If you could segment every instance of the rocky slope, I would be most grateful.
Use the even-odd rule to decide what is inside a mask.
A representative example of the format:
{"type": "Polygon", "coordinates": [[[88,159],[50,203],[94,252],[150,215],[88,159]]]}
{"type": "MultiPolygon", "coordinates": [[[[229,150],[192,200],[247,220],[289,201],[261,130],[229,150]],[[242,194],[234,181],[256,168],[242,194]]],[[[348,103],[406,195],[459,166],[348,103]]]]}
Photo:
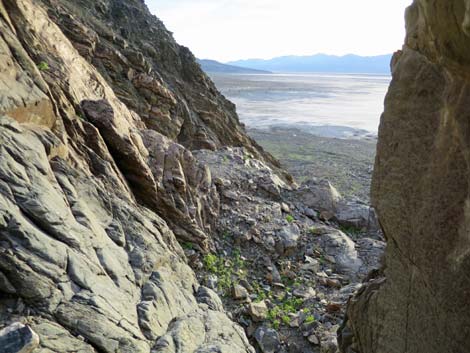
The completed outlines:
{"type": "Polygon", "coordinates": [[[297,188],[289,188],[272,171],[267,165],[255,159],[241,148],[227,148],[214,152],[205,150],[195,152],[196,157],[209,166],[221,198],[221,210],[217,224],[218,231],[214,237],[216,252],[209,254],[198,254],[189,243],[184,244],[185,252],[200,281],[220,294],[225,307],[246,330],[247,334],[259,351],[265,353],[277,352],[281,353],[335,353],[337,348],[336,341],[336,332],[343,318],[346,301],[360,286],[361,279],[371,271],[379,268],[384,243],[377,231],[377,224],[369,206],[344,200],[330,183],[311,180],[297,188]]]}
{"type": "Polygon", "coordinates": [[[393,78],[386,100],[380,128],[378,149],[373,186],[373,197],[388,244],[385,257],[385,266],[350,303],[347,321],[339,335],[342,352],[381,353],[470,352],[470,316],[468,310],[468,294],[470,290],[469,198],[470,88],[469,84],[470,60],[470,2],[462,0],[415,0],[406,12],[407,36],[403,50],[395,54],[392,64],[393,78]]]}

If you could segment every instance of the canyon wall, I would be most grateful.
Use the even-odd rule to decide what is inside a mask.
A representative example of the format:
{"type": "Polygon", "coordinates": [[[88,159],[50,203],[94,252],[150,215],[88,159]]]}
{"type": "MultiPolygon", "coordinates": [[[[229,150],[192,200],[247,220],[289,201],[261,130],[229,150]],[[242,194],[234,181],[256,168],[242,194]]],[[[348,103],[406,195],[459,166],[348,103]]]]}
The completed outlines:
{"type": "Polygon", "coordinates": [[[393,79],[385,101],[385,111],[381,119],[377,156],[372,191],[372,197],[388,244],[382,271],[372,274],[357,296],[351,300],[346,321],[338,337],[342,352],[373,353],[462,353],[470,351],[470,316],[468,307],[470,288],[470,72],[470,2],[462,0],[415,0],[406,12],[407,37],[403,49],[395,54],[392,61],[393,79]]]}
{"type": "MultiPolygon", "coordinates": [[[[206,251],[212,248],[211,235],[219,209],[219,197],[208,168],[197,161],[190,149],[197,148],[213,149],[225,144],[242,146],[272,165],[276,162],[248,138],[239,122],[232,104],[225,100],[195,62],[190,51],[177,45],[158,19],[150,15],[142,1],[64,1],[0,0],[0,328],[17,321],[30,326],[37,335],[20,328],[39,346],[35,352],[155,353],[160,352],[253,352],[242,328],[228,318],[217,295],[210,289],[200,286],[177,240],[191,241],[195,248],[206,251]]],[[[3,343],[11,337],[2,335],[3,343]]]]}

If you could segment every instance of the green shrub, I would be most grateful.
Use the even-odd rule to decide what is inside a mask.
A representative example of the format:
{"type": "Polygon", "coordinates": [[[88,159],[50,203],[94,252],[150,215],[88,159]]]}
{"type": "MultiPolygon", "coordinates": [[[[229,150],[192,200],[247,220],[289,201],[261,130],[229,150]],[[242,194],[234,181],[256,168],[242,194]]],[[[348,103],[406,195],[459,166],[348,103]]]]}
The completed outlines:
{"type": "Polygon", "coordinates": [[[313,322],[315,321],[315,317],[313,315],[309,315],[305,318],[304,323],[308,324],[313,322]]]}
{"type": "Polygon", "coordinates": [[[204,256],[203,261],[204,265],[206,270],[213,273],[217,273],[218,271],[218,266],[219,260],[217,256],[213,254],[209,254],[204,256]]]}
{"type": "Polygon", "coordinates": [[[303,300],[299,298],[287,298],[289,299],[284,299],[281,303],[276,305],[268,311],[267,319],[271,322],[274,328],[274,323],[278,321],[278,325],[282,324],[286,326],[290,324],[291,320],[289,314],[296,313],[299,311],[303,303],[303,300]]]}
{"type": "Polygon", "coordinates": [[[295,219],[294,218],[292,215],[288,215],[286,216],[286,220],[289,224],[290,223],[294,222],[295,219]]]}
{"type": "Polygon", "coordinates": [[[228,290],[242,278],[246,276],[244,270],[246,266],[245,261],[241,257],[240,251],[236,249],[233,252],[231,258],[218,257],[217,255],[213,254],[204,255],[203,261],[205,270],[214,274],[218,277],[218,286],[219,290],[224,291],[227,295],[228,290]]]}
{"type": "Polygon", "coordinates": [[[39,71],[48,71],[50,68],[48,63],[43,61],[38,64],[37,65],[37,69],[38,67],[39,71]]]}

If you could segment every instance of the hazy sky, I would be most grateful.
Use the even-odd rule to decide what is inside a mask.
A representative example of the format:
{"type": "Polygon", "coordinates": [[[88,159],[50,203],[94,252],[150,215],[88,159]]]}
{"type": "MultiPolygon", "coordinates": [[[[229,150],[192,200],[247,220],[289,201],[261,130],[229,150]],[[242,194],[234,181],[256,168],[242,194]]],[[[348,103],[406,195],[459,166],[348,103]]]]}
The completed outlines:
{"type": "Polygon", "coordinates": [[[401,48],[404,36],[404,9],[413,1],[409,0],[145,0],[151,11],[163,21],[179,43],[189,47],[197,57],[226,61],[247,58],[268,58],[284,55],[309,55],[317,53],[338,54],[353,53],[363,55],[372,55],[390,53],[401,48]]]}

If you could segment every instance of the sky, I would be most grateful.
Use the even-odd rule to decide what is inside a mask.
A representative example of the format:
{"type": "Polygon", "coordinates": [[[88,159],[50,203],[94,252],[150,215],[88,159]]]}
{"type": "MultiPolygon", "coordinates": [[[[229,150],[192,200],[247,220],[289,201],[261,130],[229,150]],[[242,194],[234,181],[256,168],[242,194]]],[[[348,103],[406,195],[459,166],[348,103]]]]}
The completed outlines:
{"type": "Polygon", "coordinates": [[[199,59],[212,59],[224,62],[241,59],[256,58],[268,59],[274,57],[288,55],[308,55],[323,53],[336,55],[353,54],[370,56],[391,53],[401,48],[405,34],[404,10],[413,0],[145,0],[151,12],[161,19],[173,34],[178,43],[189,47],[199,59]]]}

